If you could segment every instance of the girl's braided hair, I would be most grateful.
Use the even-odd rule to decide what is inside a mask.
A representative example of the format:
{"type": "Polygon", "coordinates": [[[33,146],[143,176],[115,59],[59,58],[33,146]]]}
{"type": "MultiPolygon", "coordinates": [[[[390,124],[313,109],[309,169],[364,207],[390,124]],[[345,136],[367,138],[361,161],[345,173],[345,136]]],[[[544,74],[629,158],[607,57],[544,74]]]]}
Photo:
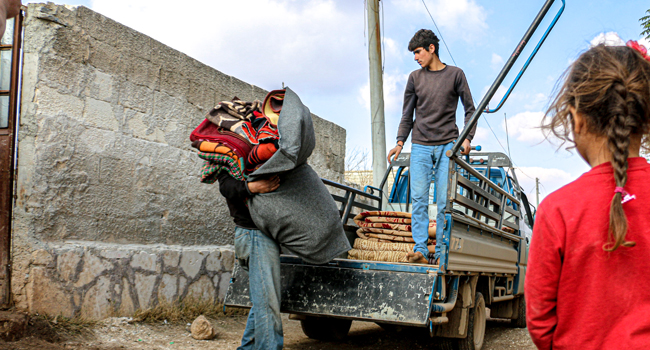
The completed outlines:
{"type": "MultiPolygon", "coordinates": [[[[573,107],[586,118],[588,131],[595,134],[606,136],[608,141],[608,148],[612,155],[612,163],[616,187],[624,187],[627,181],[628,158],[631,135],[642,136],[647,145],[650,119],[650,64],[638,51],[626,46],[605,46],[601,44],[583,53],[565,73],[565,80],[548,110],[542,128],[551,132],[564,142],[575,143],[571,135],[573,123],[569,107],[573,107]]],[[[615,193],[610,205],[610,217],[608,235],[608,242],[602,247],[606,251],[614,251],[620,246],[633,247],[636,243],[625,239],[628,228],[627,220],[622,204],[622,193],[615,193]]]]}

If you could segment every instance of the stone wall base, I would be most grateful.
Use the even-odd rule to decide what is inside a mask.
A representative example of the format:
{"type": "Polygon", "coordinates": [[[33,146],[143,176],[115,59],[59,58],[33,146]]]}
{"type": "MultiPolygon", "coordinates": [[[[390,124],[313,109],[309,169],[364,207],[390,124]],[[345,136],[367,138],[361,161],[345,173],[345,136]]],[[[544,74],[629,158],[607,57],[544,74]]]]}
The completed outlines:
{"type": "Polygon", "coordinates": [[[222,301],[227,290],[234,264],[234,248],[230,246],[187,246],[112,244],[76,241],[60,244],[51,244],[47,248],[34,251],[28,268],[24,276],[26,305],[16,305],[30,312],[71,317],[79,316],[89,319],[99,319],[111,316],[130,316],[137,310],[153,307],[163,300],[171,302],[190,297],[199,300],[222,301]]]}

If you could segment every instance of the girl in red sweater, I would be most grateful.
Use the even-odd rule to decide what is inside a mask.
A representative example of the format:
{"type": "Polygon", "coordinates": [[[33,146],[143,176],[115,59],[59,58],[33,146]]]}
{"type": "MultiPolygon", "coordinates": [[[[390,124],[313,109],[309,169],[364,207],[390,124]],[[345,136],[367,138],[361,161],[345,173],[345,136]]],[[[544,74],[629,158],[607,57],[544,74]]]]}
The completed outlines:
{"type": "Polygon", "coordinates": [[[550,117],[544,127],[562,140],[574,143],[578,153],[593,168],[573,182],[551,194],[542,202],[536,216],[525,284],[528,329],[538,349],[650,349],[650,165],[639,155],[643,139],[648,136],[650,120],[650,58],[638,44],[629,41],[628,46],[597,46],[582,54],[566,73],[566,80],[547,113],[550,117]]]}

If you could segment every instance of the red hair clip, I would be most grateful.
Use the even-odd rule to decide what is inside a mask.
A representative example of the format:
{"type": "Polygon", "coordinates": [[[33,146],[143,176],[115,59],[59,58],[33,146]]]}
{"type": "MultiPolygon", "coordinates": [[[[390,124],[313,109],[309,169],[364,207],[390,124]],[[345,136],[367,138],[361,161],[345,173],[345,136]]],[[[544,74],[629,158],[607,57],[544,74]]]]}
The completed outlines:
{"type": "Polygon", "coordinates": [[[625,45],[635,50],[641,54],[647,61],[650,61],[650,55],[648,55],[648,51],[645,47],[634,40],[629,40],[625,45]]]}

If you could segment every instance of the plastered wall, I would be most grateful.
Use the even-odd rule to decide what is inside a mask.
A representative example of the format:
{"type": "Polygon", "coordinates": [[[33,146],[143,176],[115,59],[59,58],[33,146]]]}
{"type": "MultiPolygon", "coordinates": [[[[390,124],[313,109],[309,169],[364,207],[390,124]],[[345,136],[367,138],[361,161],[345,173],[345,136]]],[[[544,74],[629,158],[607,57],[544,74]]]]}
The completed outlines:
{"type": "MultiPolygon", "coordinates": [[[[237,96],[243,100],[263,99],[267,91],[216,70],[148,37],[84,7],[70,7],[49,4],[29,4],[25,24],[23,76],[12,250],[12,295],[16,306],[31,311],[99,318],[115,312],[127,313],[154,305],[161,297],[176,299],[192,293],[215,299],[223,298],[232,267],[233,224],[217,186],[198,183],[201,162],[191,149],[188,135],[203,119],[206,112],[219,101],[237,96]],[[178,263],[164,257],[178,254],[178,263]],[[200,254],[191,262],[183,257],[200,254]],[[56,292],[42,294],[44,286],[56,292]]],[[[318,144],[309,162],[322,177],[337,181],[343,181],[345,150],[345,129],[313,115],[318,144]]]]}

